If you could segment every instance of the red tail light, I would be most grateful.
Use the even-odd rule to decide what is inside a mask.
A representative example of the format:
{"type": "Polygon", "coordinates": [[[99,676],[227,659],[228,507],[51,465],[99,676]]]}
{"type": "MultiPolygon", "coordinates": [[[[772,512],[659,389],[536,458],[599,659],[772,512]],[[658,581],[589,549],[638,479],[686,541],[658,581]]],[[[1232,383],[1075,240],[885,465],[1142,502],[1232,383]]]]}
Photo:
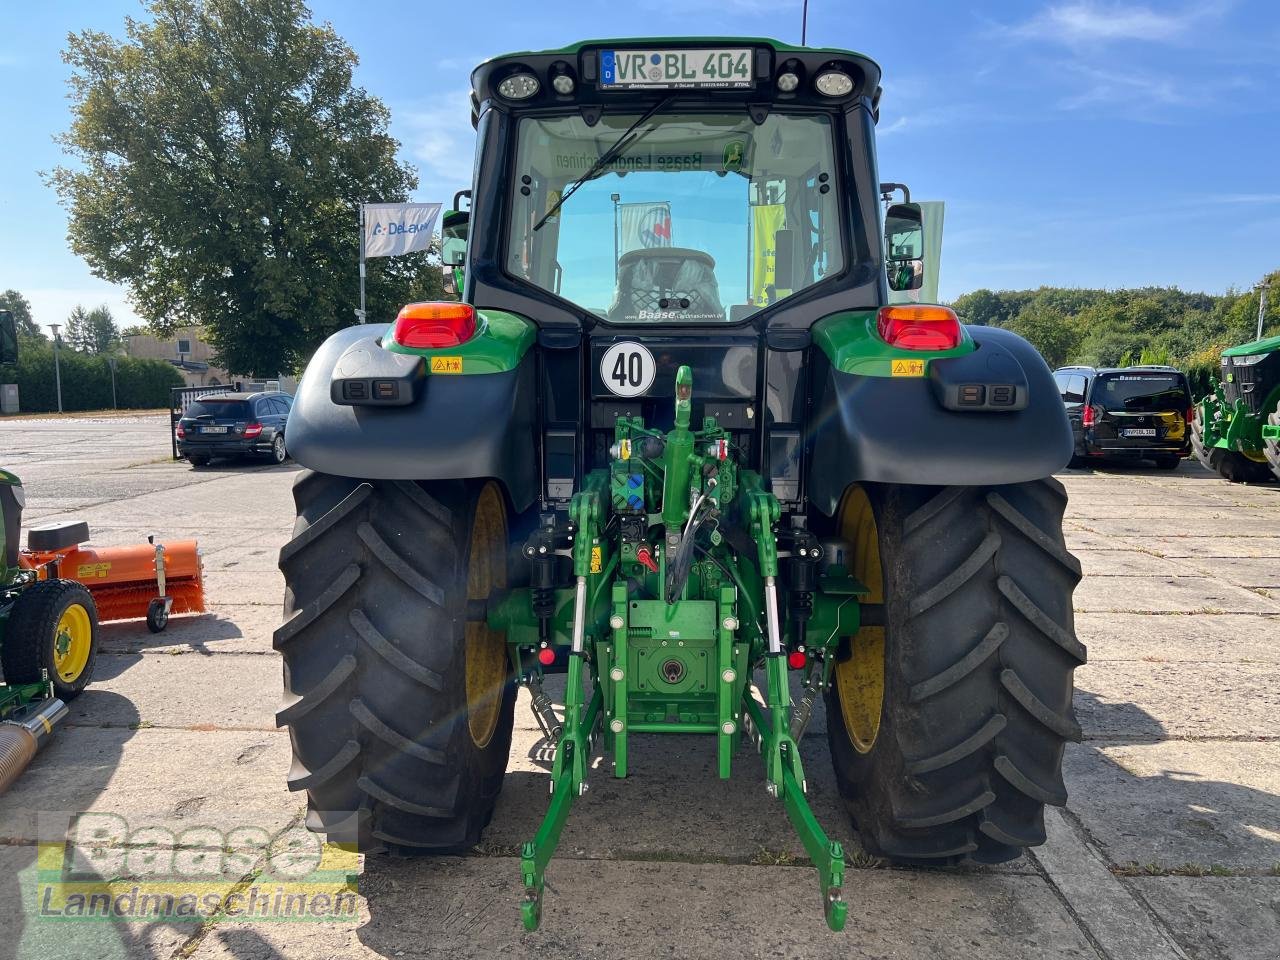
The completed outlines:
{"type": "Polygon", "coordinates": [[[244,438],[249,439],[256,438],[261,434],[263,427],[261,423],[254,422],[246,425],[243,434],[244,438]]]}
{"type": "Polygon", "coordinates": [[[1092,405],[1086,405],[1082,408],[1081,415],[1081,423],[1082,427],[1094,427],[1095,419],[1094,409],[1092,405]]]}
{"type": "Polygon", "coordinates": [[[1196,406],[1192,406],[1187,408],[1185,419],[1186,424],[1190,424],[1194,422],[1196,418],[1196,406]]]}
{"type": "Polygon", "coordinates": [[[180,422],[176,428],[176,433],[177,439],[185,439],[185,430],[182,424],[180,422]]]}
{"type": "Polygon", "coordinates": [[[475,310],[471,305],[451,302],[410,303],[401,309],[392,330],[392,339],[401,346],[413,348],[430,348],[453,347],[466,342],[474,336],[477,324],[475,310]]]}
{"type": "Polygon", "coordinates": [[[945,350],[957,347],[962,341],[962,331],[957,315],[949,307],[929,305],[904,304],[881,307],[877,314],[877,329],[883,340],[890,345],[904,349],[926,351],[945,350]]]}

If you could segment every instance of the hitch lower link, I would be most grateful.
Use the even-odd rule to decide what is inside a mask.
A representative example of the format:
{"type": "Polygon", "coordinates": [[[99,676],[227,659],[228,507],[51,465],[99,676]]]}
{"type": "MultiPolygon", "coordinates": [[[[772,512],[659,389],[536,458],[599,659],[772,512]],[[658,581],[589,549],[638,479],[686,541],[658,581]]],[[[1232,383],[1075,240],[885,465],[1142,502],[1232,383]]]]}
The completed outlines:
{"type": "MultiPolygon", "coordinates": [[[[766,632],[764,704],[754,699],[749,682],[741,685],[741,701],[725,704],[731,715],[741,717],[734,734],[751,736],[764,758],[769,795],[780,801],[818,875],[825,919],[831,930],[838,931],[845,927],[848,906],[843,897],[845,861],[841,843],[827,837],[809,806],[798,744],[811,704],[802,702],[793,716],[788,684],[786,650],[782,643],[777,595],[778,555],[773,528],[779,514],[778,500],[761,490],[750,493],[752,526],[764,582],[766,632]]],[[[574,799],[587,791],[586,773],[594,741],[604,722],[603,678],[588,660],[587,587],[593,537],[600,529],[600,490],[590,488],[574,496],[569,513],[577,534],[572,550],[575,578],[572,629],[563,722],[548,719],[549,701],[542,705],[538,721],[545,731],[558,734],[551,776],[549,807],[533,839],[521,845],[521,867],[524,895],[521,905],[523,926],[536,931],[541,921],[546,868],[556,849],[574,799]],[[584,705],[584,668],[593,670],[592,696],[584,705]]],[[[620,746],[617,775],[625,777],[625,741],[617,717],[610,725],[620,746]]],[[[613,633],[626,636],[626,620],[614,614],[613,633]]],[[[727,755],[721,758],[721,776],[728,776],[727,755]]],[[[616,666],[609,670],[621,686],[620,672],[616,666]]],[[[539,684],[530,683],[531,694],[542,692],[539,684]]],[[[737,631],[736,617],[730,621],[737,631]]]]}

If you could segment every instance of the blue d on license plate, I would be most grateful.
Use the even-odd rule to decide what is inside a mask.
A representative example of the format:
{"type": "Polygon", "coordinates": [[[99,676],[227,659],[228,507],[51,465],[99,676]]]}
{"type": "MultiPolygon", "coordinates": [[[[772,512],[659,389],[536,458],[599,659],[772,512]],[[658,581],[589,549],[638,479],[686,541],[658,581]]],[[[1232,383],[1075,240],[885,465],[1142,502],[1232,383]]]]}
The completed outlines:
{"type": "Polygon", "coordinates": [[[682,88],[717,87],[723,88],[750,87],[752,83],[752,51],[748,48],[666,50],[605,50],[600,53],[601,86],[611,89],[678,87],[682,88]]]}

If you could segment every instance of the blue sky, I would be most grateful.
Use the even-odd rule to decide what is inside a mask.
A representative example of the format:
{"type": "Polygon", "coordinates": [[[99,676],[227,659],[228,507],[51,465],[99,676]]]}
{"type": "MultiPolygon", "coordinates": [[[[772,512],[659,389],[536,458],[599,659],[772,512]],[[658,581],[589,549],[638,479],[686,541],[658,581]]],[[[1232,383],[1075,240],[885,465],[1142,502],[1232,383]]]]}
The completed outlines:
{"type": "MultiPolygon", "coordinates": [[[[1270,0],[1139,3],[1072,0],[1017,2],[810,0],[809,43],[857,48],[885,68],[878,152],[882,179],[908,182],[916,198],[948,201],[940,291],[945,299],[979,287],[1174,285],[1213,292],[1249,285],[1280,264],[1280,3],[1270,0]]],[[[356,80],[388,103],[404,158],[420,169],[419,200],[447,200],[470,180],[473,144],[466,103],[468,69],[495,52],[555,46],[588,36],[763,35],[798,42],[801,0],[635,0],[615,6],[583,1],[446,3],[315,0],[315,18],[330,21],[362,58],[356,80]]],[[[92,28],[121,34],[124,16],[144,13],[135,0],[50,0],[39,5],[0,0],[0,289],[17,288],[30,297],[40,323],[61,322],[74,304],[108,304],[121,322],[134,322],[125,291],[99,280],[66,247],[64,213],[38,175],[61,160],[52,136],[67,127],[66,68],[58,57],[68,31],[92,28]]]]}

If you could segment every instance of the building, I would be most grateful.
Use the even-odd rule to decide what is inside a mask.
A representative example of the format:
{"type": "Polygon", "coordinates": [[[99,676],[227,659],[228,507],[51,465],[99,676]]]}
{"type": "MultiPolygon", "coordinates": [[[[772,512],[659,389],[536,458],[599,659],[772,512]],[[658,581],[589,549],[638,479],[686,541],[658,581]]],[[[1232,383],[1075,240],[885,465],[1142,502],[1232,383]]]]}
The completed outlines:
{"type": "Polygon", "coordinates": [[[174,337],[164,339],[148,334],[131,335],[124,337],[126,354],[130,357],[167,360],[182,373],[187,386],[239,385],[246,389],[281,389],[292,394],[296,390],[296,378],[285,376],[263,378],[245,375],[234,375],[212,363],[213,347],[201,338],[201,327],[192,325],[178,329],[174,337]]]}

